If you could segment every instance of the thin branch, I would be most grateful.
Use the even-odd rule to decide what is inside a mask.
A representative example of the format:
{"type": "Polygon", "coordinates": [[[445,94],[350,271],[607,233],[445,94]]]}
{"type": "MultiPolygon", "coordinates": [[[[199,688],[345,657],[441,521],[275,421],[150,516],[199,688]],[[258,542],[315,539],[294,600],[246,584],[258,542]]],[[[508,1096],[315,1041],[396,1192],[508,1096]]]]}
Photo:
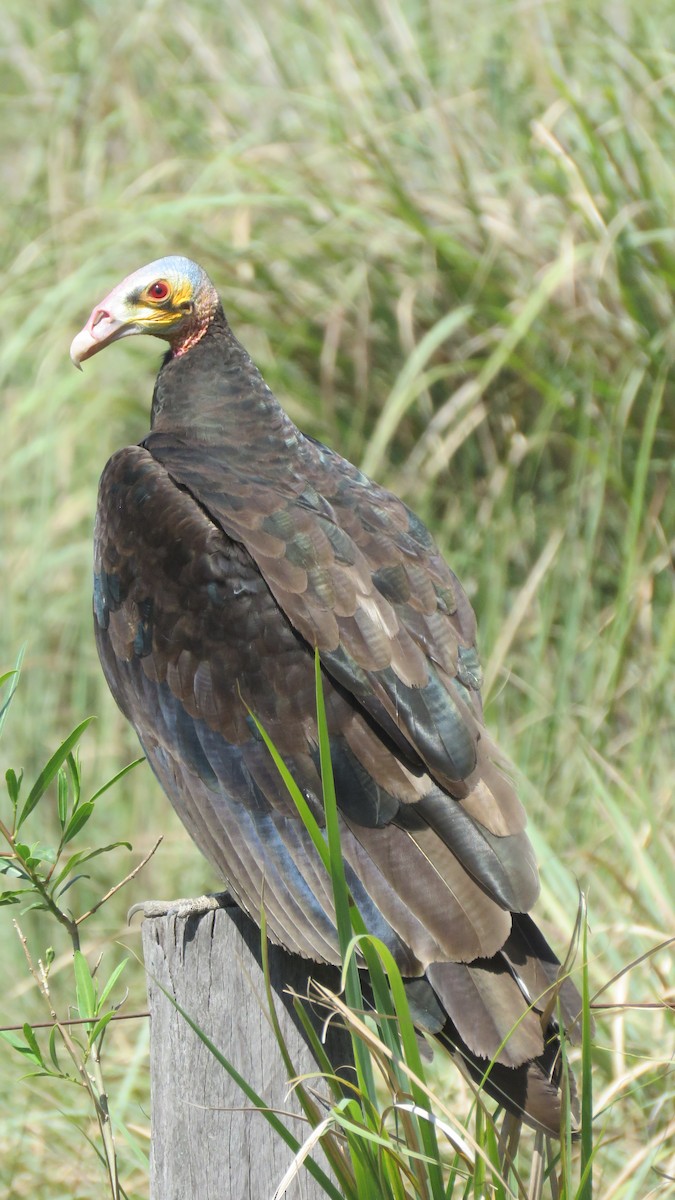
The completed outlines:
{"type": "Polygon", "coordinates": [[[122,880],[111,888],[92,908],[78,918],[75,923],[78,926],[87,919],[94,914],[114,895],[136,876],[150,860],[157,850],[164,837],[160,836],[153,847],[143,860],[122,880]]]}
{"type": "MultiPolygon", "coordinates": [[[[17,921],[14,918],[12,922],[16,931],[26,958],[29,970],[41,993],[45,995],[42,978],[34,966],[30,954],[27,944],[27,940],[20,927],[17,921]]],[[[22,1026],[17,1028],[24,1028],[22,1026]]]]}
{"type": "MultiPolygon", "coordinates": [[[[32,1030],[71,1026],[86,1025],[91,1026],[93,1020],[91,1016],[86,1018],[73,1018],[62,1020],[55,1019],[49,1022],[30,1022],[32,1030]]],[[[111,1017],[111,1022],[117,1022],[148,1018],[150,1014],[149,1010],[128,1014],[117,1013],[111,1017]]],[[[0,1033],[22,1031],[25,1023],[17,1025],[4,1026],[0,1027],[0,1033]]]]}
{"type": "Polygon", "coordinates": [[[601,1011],[623,1011],[644,1010],[675,1011],[675,998],[652,1002],[596,1003],[592,1003],[590,1007],[594,1012],[601,1011]]]}

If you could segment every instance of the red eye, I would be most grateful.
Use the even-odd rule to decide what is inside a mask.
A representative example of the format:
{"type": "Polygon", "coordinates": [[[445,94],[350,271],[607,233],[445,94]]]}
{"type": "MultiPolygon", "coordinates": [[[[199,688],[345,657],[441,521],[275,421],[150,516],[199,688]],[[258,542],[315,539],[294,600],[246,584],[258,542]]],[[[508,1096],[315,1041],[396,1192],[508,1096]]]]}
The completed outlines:
{"type": "Polygon", "coordinates": [[[149,296],[156,300],[163,300],[167,298],[170,292],[169,284],[163,280],[158,280],[149,286],[148,291],[149,296]]]}

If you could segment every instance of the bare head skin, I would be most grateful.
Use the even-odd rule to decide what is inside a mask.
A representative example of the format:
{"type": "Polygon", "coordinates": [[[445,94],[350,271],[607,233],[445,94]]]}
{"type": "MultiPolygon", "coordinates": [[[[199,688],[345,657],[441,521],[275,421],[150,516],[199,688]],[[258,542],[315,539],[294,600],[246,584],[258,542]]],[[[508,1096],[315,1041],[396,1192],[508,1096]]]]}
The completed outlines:
{"type": "Polygon", "coordinates": [[[193,261],[181,256],[168,256],[146,265],[123,280],[94,308],[86,324],[73,340],[70,350],[71,361],[80,369],[82,362],[113,342],[127,336],[145,333],[166,340],[176,356],[182,354],[203,335],[218,305],[218,296],[207,274],[193,261]]]}

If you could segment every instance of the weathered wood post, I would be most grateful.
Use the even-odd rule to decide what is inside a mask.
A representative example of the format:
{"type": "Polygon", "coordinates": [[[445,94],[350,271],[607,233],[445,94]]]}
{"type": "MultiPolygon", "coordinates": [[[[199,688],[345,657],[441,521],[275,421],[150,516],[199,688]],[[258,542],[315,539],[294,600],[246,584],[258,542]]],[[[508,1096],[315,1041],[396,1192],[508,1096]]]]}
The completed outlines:
{"type": "MultiPolygon", "coordinates": [[[[143,944],[151,1019],[151,1083],[152,1129],[150,1200],[270,1200],[293,1157],[291,1150],[271,1129],[264,1116],[252,1110],[249,1101],[160,989],[165,988],[272,1108],[300,1112],[295,1096],[288,1094],[288,1079],[269,1020],[260,955],[260,930],[234,903],[197,916],[168,915],[144,919],[143,944]]],[[[339,979],[337,969],[314,965],[270,945],[270,976],[281,1026],[297,1073],[316,1070],[315,1060],[297,1024],[285,987],[305,995],[310,976],[336,989],[339,979]]],[[[289,1200],[318,1200],[326,1194],[303,1167],[288,1192],[289,1200]]],[[[349,1037],[342,1030],[330,1028],[326,1047],[334,1065],[351,1062],[349,1037]]],[[[286,1122],[301,1143],[309,1131],[304,1121],[286,1122]]],[[[328,1169],[319,1151],[322,1168],[328,1169]]]]}

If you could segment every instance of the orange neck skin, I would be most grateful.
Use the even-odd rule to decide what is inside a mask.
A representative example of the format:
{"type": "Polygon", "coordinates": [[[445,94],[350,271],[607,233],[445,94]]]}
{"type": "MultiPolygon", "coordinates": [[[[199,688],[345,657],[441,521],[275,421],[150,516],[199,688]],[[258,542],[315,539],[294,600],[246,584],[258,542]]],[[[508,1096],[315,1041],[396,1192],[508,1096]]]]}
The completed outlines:
{"type": "Polygon", "coordinates": [[[170,343],[174,357],[180,357],[201,340],[209,326],[218,305],[218,296],[214,288],[209,288],[196,296],[194,314],[188,326],[182,330],[170,343]]]}

